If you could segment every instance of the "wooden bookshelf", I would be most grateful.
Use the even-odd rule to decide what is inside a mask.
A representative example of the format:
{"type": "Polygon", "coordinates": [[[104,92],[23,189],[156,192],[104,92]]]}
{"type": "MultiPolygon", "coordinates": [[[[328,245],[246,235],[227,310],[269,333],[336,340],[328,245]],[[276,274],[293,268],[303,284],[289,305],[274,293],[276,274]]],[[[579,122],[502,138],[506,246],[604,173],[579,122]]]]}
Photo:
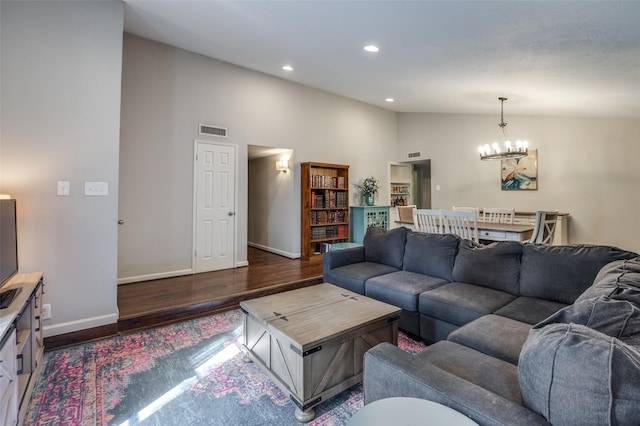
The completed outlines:
{"type": "Polygon", "coordinates": [[[350,233],[349,226],[349,187],[348,176],[349,166],[332,164],[307,162],[301,164],[301,227],[301,247],[303,259],[308,259],[314,256],[318,256],[329,250],[332,244],[340,242],[348,242],[350,233]]]}

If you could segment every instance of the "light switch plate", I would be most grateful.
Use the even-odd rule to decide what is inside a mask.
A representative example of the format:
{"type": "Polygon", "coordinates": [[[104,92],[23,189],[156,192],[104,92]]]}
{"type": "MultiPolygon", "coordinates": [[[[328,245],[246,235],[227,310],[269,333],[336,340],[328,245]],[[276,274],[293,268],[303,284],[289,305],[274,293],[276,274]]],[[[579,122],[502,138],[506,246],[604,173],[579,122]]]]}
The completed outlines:
{"type": "Polygon", "coordinates": [[[62,196],[66,196],[70,195],[70,182],[66,181],[58,181],[57,184],[57,195],[62,196]]]}
{"type": "Polygon", "coordinates": [[[108,182],[85,182],[85,196],[108,196],[108,182]]]}

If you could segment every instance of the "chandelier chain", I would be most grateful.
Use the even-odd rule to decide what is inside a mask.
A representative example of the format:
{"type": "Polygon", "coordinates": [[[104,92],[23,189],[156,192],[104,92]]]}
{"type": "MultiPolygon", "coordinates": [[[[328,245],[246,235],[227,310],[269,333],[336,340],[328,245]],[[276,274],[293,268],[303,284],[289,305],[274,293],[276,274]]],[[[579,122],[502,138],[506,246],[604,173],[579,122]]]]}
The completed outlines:
{"type": "Polygon", "coordinates": [[[508,124],[504,122],[504,101],[505,101],[509,98],[500,97],[499,99],[501,102],[501,122],[499,123],[499,127],[500,127],[504,130],[507,125],[508,124]]]}

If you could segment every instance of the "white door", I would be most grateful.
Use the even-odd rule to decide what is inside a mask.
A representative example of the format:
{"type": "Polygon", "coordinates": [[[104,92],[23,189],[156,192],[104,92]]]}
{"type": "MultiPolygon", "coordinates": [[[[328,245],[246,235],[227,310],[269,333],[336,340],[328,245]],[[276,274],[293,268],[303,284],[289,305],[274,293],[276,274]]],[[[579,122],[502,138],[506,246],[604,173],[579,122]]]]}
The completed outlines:
{"type": "Polygon", "coordinates": [[[195,180],[195,186],[194,265],[195,273],[231,268],[235,267],[235,177],[236,151],[235,146],[196,141],[195,180]]]}

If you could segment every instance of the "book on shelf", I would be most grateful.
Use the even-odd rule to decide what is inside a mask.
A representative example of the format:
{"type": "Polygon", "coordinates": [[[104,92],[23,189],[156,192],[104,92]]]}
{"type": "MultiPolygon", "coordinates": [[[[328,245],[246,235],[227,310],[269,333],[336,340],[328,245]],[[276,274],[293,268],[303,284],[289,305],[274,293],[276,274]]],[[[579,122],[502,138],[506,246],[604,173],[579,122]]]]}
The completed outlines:
{"type": "Polygon", "coordinates": [[[316,188],[345,189],[345,177],[341,176],[334,176],[315,174],[311,174],[311,187],[316,188]]]}
{"type": "Polygon", "coordinates": [[[326,226],[318,226],[311,229],[311,240],[319,240],[335,238],[347,238],[347,225],[328,225],[326,226]]]}
{"type": "Polygon", "coordinates": [[[310,224],[313,225],[331,224],[336,223],[342,223],[347,221],[347,215],[345,210],[335,210],[323,211],[311,210],[310,213],[310,224]]]}
{"type": "Polygon", "coordinates": [[[322,254],[331,251],[332,245],[331,243],[317,243],[315,244],[314,245],[314,254],[322,254]]]}

